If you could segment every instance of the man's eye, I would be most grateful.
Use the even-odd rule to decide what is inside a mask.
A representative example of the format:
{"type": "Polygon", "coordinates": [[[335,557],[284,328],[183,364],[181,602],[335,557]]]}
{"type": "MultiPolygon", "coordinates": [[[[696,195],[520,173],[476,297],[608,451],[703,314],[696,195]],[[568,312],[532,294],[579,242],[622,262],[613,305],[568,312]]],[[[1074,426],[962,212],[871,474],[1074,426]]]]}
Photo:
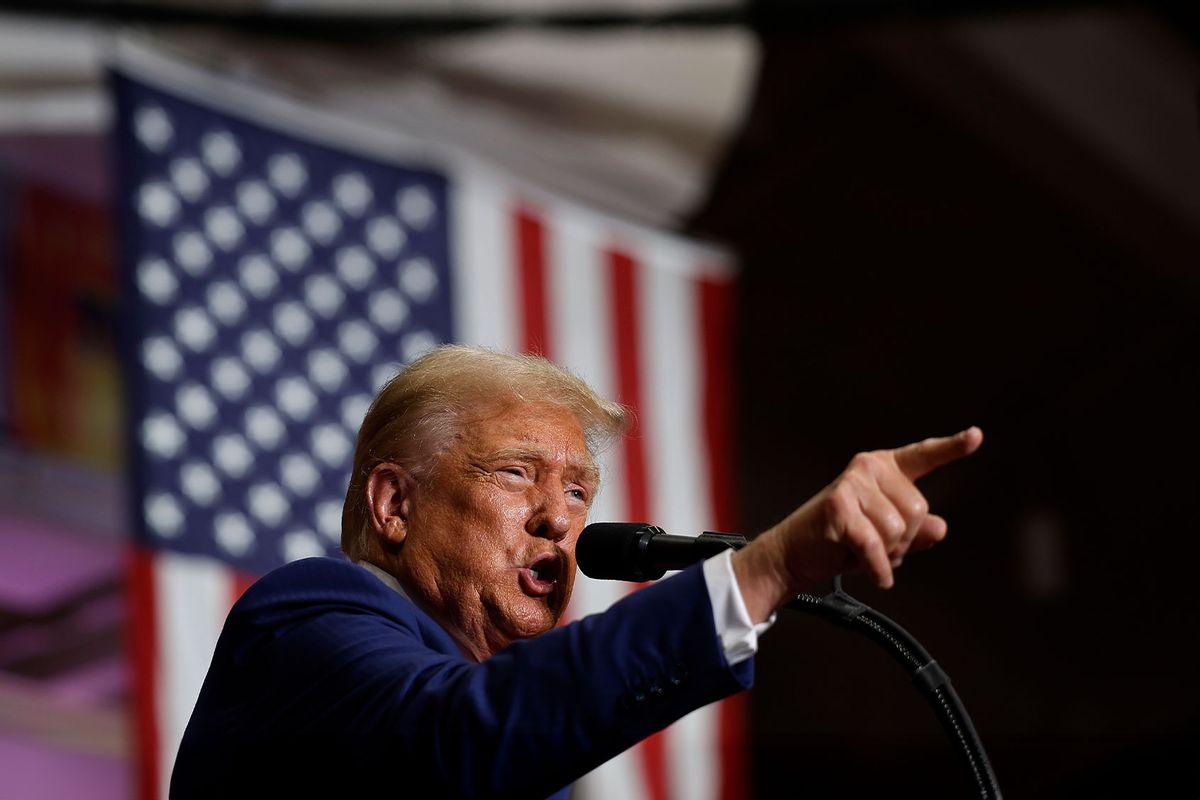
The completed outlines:
{"type": "Polygon", "coordinates": [[[526,470],[522,467],[505,467],[500,470],[501,473],[515,477],[522,478],[526,476],[526,470]]]}
{"type": "Polygon", "coordinates": [[[583,502],[587,502],[587,495],[585,491],[581,489],[571,489],[567,491],[568,496],[583,502]]]}

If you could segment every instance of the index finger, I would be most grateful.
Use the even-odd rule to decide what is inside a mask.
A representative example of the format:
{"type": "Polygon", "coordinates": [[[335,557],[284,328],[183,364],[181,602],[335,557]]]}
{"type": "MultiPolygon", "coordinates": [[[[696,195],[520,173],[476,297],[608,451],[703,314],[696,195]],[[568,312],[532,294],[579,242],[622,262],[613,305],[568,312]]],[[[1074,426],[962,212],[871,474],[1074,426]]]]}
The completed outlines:
{"type": "Polygon", "coordinates": [[[931,438],[890,451],[897,466],[908,479],[915,480],[950,462],[960,459],[973,453],[982,444],[983,436],[980,428],[973,426],[952,436],[931,438]]]}

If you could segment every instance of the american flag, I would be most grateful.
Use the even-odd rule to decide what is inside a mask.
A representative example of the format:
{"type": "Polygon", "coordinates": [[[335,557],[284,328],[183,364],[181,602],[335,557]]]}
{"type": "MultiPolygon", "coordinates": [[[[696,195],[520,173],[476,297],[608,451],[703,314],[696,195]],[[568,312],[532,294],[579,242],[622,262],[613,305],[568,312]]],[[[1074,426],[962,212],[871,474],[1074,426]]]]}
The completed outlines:
{"type": "MultiPolygon", "coordinates": [[[[339,554],[340,515],[357,429],[375,391],[407,363],[440,342],[456,341],[546,355],[578,373],[601,393],[635,409],[639,427],[607,455],[606,483],[591,518],[653,521],[679,533],[730,528],[730,364],[732,269],[726,253],[607,216],[543,192],[454,150],[371,135],[311,108],[174,63],[157,62],[151,69],[128,63],[114,77],[131,437],[138,529],[131,574],[141,797],[164,799],[173,759],[229,606],[254,577],[295,558],[339,554]]],[[[744,797],[742,699],[737,698],[696,712],[579,781],[576,797],[664,800],[744,797]]],[[[602,609],[630,588],[580,577],[570,612],[575,618],[602,609]]]]}

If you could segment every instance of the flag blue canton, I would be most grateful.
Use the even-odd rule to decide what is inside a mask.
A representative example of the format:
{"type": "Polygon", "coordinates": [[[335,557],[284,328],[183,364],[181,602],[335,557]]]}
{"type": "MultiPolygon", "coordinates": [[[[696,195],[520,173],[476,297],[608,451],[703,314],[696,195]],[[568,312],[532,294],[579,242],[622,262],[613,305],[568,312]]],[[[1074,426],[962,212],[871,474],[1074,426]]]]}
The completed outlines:
{"type": "Polygon", "coordinates": [[[141,503],[140,539],[150,547],[211,556],[249,573],[261,573],[300,557],[338,553],[342,506],[359,425],[377,389],[403,366],[452,335],[446,178],[435,172],[373,161],[271,131],[118,76],[114,78],[118,102],[122,252],[126,292],[135,475],[141,503]]]}

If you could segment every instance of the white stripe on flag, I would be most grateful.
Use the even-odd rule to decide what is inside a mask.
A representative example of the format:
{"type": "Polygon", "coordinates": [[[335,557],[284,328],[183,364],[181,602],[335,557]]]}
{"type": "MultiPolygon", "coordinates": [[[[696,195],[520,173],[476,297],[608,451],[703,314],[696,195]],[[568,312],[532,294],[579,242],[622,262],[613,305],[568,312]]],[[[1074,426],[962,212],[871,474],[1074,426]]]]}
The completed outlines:
{"type": "Polygon", "coordinates": [[[695,332],[699,331],[696,282],[670,266],[684,255],[670,245],[642,249],[647,262],[642,272],[643,302],[639,306],[643,358],[644,414],[646,418],[646,451],[648,472],[655,477],[649,503],[656,524],[673,533],[696,536],[711,520],[711,504],[702,466],[704,461],[702,413],[703,396],[699,347],[695,332]]]}
{"type": "Polygon", "coordinates": [[[721,762],[719,755],[719,704],[710,704],[694,711],[672,724],[666,743],[668,768],[672,795],[675,800],[717,800],[720,794],[721,762]]]}
{"type": "Polygon", "coordinates": [[[161,788],[159,798],[165,798],[176,753],[205,677],[226,615],[232,603],[234,587],[230,574],[221,563],[207,558],[188,556],[162,551],[154,557],[154,574],[157,638],[159,663],[157,689],[161,788]]]}
{"type": "Polygon", "coordinates": [[[573,796],[571,800],[609,800],[609,798],[622,798],[622,800],[645,800],[648,796],[648,789],[643,767],[643,761],[637,747],[633,747],[606,762],[576,782],[576,793],[578,797],[573,796]]]}
{"type": "Polygon", "coordinates": [[[611,330],[612,326],[610,289],[602,242],[598,240],[596,227],[582,215],[568,208],[556,208],[545,216],[548,235],[547,259],[548,311],[555,360],[575,372],[603,397],[613,397],[616,390],[611,330]]]}
{"type": "Polygon", "coordinates": [[[520,340],[514,287],[519,277],[514,261],[515,251],[510,210],[511,194],[497,181],[488,175],[465,171],[451,176],[449,205],[451,209],[450,260],[453,271],[455,340],[464,344],[479,345],[507,351],[518,351],[520,340]]]}

